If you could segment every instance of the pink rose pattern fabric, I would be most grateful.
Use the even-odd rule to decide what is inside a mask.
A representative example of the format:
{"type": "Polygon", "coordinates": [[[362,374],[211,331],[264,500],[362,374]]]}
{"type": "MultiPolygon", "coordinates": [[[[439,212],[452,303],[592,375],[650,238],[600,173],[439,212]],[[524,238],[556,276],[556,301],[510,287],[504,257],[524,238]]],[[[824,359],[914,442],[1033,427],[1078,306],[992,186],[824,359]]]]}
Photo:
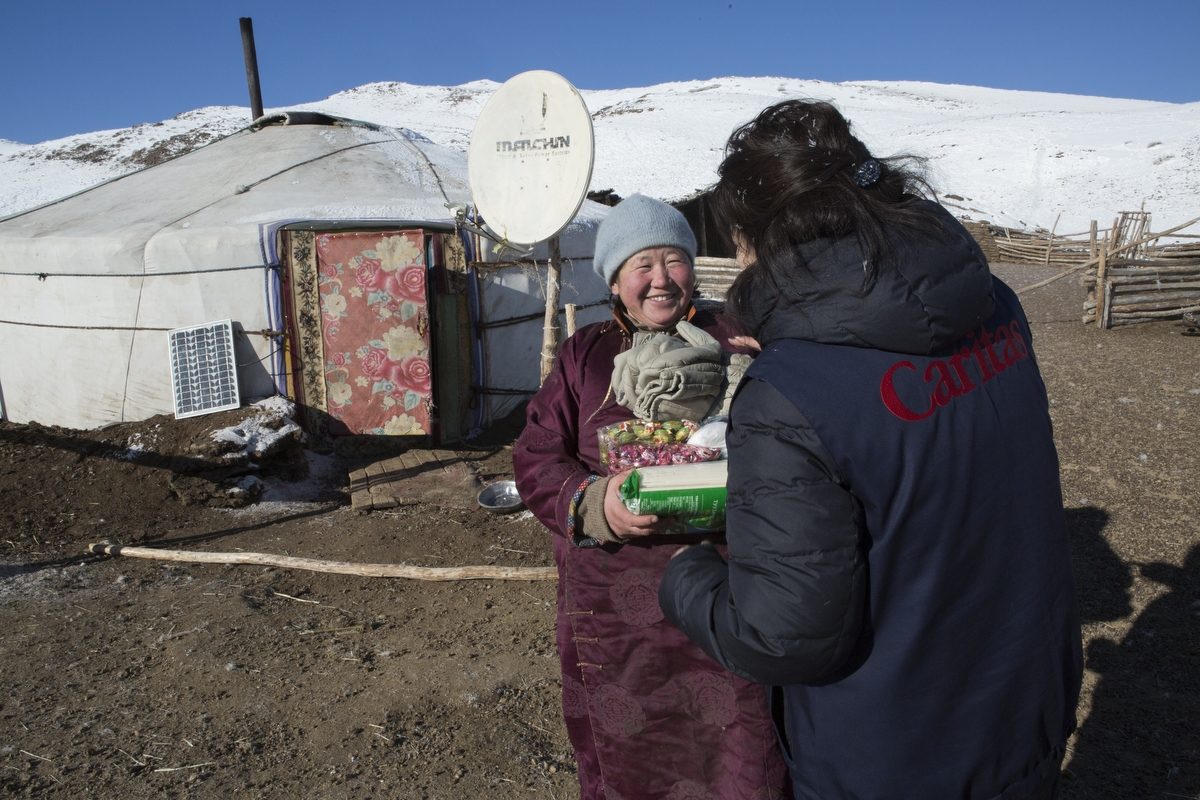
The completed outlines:
{"type": "Polygon", "coordinates": [[[316,235],[316,248],[326,411],[343,429],[332,432],[378,435],[424,435],[430,432],[432,397],[432,373],[426,283],[424,235],[419,229],[402,231],[325,233],[316,235]]]}

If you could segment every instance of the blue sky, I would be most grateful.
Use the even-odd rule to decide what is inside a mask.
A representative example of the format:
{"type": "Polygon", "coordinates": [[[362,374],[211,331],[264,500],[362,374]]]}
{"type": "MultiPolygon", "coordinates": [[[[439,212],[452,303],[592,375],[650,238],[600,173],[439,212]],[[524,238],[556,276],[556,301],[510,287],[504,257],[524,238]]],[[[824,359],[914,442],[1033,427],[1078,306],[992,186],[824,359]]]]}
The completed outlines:
{"type": "Polygon", "coordinates": [[[582,89],[619,88],[727,76],[780,76],[826,80],[909,80],[1177,102],[1200,102],[1200,50],[1195,39],[1200,23],[1199,0],[1052,0],[987,3],[932,0],[665,0],[537,1],[316,2],[312,0],[108,0],[5,0],[0,9],[0,138],[27,143],[162,120],[205,105],[250,105],[238,18],[252,17],[263,98],[267,108],[314,101],[355,86],[382,81],[453,85],[483,78],[502,81],[526,69],[556,70],[582,89]]]}

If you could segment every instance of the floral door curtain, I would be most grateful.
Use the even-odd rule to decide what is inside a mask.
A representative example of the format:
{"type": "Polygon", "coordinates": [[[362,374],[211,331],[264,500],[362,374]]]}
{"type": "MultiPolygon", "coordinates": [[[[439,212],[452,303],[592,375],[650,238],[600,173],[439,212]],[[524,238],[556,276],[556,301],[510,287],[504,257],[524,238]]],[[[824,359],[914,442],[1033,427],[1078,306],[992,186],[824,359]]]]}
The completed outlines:
{"type": "Polygon", "coordinates": [[[343,232],[292,237],[290,252],[292,264],[292,301],[300,366],[297,398],[307,411],[310,430],[328,434],[427,435],[431,432],[432,376],[424,238],[422,230],[343,232]]]}

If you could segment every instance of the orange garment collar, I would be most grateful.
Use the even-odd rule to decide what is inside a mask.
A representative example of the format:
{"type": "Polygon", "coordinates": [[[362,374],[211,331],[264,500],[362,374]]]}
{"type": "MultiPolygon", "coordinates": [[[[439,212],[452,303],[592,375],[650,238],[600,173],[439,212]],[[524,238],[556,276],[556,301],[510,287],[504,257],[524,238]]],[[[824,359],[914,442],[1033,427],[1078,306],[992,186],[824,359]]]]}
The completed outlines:
{"type": "MultiPolygon", "coordinates": [[[[612,307],[611,311],[613,318],[622,331],[626,336],[631,337],[634,333],[642,330],[628,317],[622,305],[618,303],[612,307]]],[[[698,312],[694,305],[689,305],[688,309],[683,318],[690,322],[698,312]]]]}

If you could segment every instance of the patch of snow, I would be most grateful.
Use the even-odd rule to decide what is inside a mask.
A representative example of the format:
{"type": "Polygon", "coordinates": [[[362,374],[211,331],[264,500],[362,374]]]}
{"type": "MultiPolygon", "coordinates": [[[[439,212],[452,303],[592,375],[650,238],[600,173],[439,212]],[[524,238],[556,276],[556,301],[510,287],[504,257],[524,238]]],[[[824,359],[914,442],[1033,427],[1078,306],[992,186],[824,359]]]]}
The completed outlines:
{"type": "Polygon", "coordinates": [[[333,493],[341,491],[347,479],[345,466],[336,456],[320,454],[306,449],[304,455],[308,466],[306,478],[295,482],[275,477],[262,478],[262,490],[259,500],[252,505],[226,511],[233,516],[275,516],[309,509],[315,504],[328,503],[333,493]]]}
{"type": "Polygon", "coordinates": [[[295,404],[282,395],[275,395],[253,403],[253,406],[261,409],[264,413],[271,414],[281,417],[293,418],[295,411],[295,404]]]}
{"type": "Polygon", "coordinates": [[[153,442],[144,442],[140,432],[136,432],[131,435],[129,440],[125,449],[115,454],[116,459],[131,461],[136,459],[147,451],[147,446],[153,442]]]}
{"type": "Polygon", "coordinates": [[[294,403],[280,396],[275,396],[252,404],[262,412],[244,420],[238,425],[214,431],[211,435],[215,441],[232,443],[237,447],[236,451],[225,455],[226,460],[234,460],[246,456],[258,459],[269,452],[279,441],[296,436],[301,428],[293,421],[294,403]]]}
{"type": "Polygon", "coordinates": [[[252,496],[260,490],[263,484],[263,480],[259,477],[255,475],[244,475],[237,479],[233,485],[227,489],[227,494],[232,497],[238,497],[243,498],[252,496]]]}

